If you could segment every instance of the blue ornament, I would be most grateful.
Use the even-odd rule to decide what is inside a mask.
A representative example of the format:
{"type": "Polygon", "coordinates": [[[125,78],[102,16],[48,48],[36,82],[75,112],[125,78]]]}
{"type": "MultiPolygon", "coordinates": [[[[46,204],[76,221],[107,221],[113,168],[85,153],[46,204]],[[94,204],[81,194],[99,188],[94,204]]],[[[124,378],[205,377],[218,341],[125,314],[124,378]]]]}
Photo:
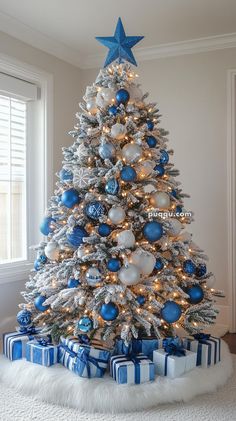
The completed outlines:
{"type": "Polygon", "coordinates": [[[172,189],[171,193],[170,194],[175,198],[177,198],[177,194],[178,195],[176,190],[172,189]]]}
{"type": "Polygon", "coordinates": [[[177,205],[175,209],[175,213],[178,214],[178,213],[182,213],[182,209],[183,210],[181,206],[177,205]]]}
{"type": "Polygon", "coordinates": [[[154,242],[158,240],[162,237],[163,233],[163,228],[161,223],[154,221],[153,221],[145,223],[143,229],[143,234],[146,239],[150,242],[154,242]]]}
{"type": "Polygon", "coordinates": [[[42,234],[46,236],[50,234],[49,233],[53,232],[54,228],[53,224],[55,221],[56,220],[50,217],[45,217],[42,222],[40,226],[40,230],[42,234]]]}
{"type": "Polygon", "coordinates": [[[157,258],[156,261],[154,268],[159,271],[160,271],[164,268],[164,264],[161,258],[157,258]]]}
{"type": "Polygon", "coordinates": [[[186,288],[186,292],[189,296],[188,301],[192,304],[196,304],[200,303],[203,299],[204,298],[204,294],[203,290],[200,285],[194,285],[186,288]]]}
{"type": "Polygon", "coordinates": [[[99,269],[95,267],[92,267],[87,270],[85,275],[87,284],[92,287],[98,287],[102,280],[102,276],[100,271],[99,269]]]}
{"type": "Polygon", "coordinates": [[[110,159],[114,157],[116,152],[116,150],[113,144],[111,143],[104,143],[100,145],[98,150],[99,154],[102,159],[110,159]]]}
{"type": "Polygon", "coordinates": [[[147,123],[147,127],[149,131],[152,131],[154,127],[154,125],[153,121],[149,120],[147,120],[146,125],[147,123]]]}
{"type": "Polygon", "coordinates": [[[136,297],[136,301],[137,301],[139,305],[144,305],[146,301],[146,300],[145,296],[141,295],[139,295],[136,297]]]}
{"type": "Polygon", "coordinates": [[[105,237],[109,236],[112,231],[112,229],[109,225],[105,223],[101,223],[98,228],[98,232],[101,237],[105,237]]]}
{"type": "Polygon", "coordinates": [[[199,264],[196,268],[196,276],[198,277],[202,277],[206,274],[207,270],[207,268],[205,264],[199,264]]]}
{"type": "Polygon", "coordinates": [[[63,192],[61,199],[62,204],[68,208],[72,208],[76,205],[80,203],[81,199],[77,190],[73,188],[72,188],[63,192]]]}
{"type": "Polygon", "coordinates": [[[157,144],[157,139],[153,136],[147,136],[146,141],[148,145],[150,148],[154,148],[157,144]]]}
{"type": "Polygon", "coordinates": [[[85,208],[85,212],[86,216],[94,220],[98,220],[105,212],[105,208],[103,204],[101,202],[97,201],[93,201],[88,203],[85,208]]]}
{"type": "Polygon", "coordinates": [[[169,301],[171,300],[167,301],[166,302],[161,310],[161,317],[168,323],[173,323],[177,321],[178,321],[181,316],[182,312],[180,305],[173,301],[169,301]]]}
{"type": "Polygon", "coordinates": [[[47,257],[44,255],[40,255],[38,258],[39,261],[43,264],[45,264],[47,261],[47,257]]]}
{"type": "Polygon", "coordinates": [[[77,247],[83,243],[83,239],[84,237],[88,237],[89,235],[85,229],[81,226],[75,226],[72,231],[71,233],[67,233],[67,239],[70,244],[75,247],[77,247]]]}
{"type": "Polygon", "coordinates": [[[78,280],[74,278],[69,278],[68,282],[67,284],[68,288],[75,288],[80,284],[79,280],[78,280]]]}
{"type": "Polygon", "coordinates": [[[108,180],[105,186],[105,190],[107,194],[113,195],[117,195],[119,190],[119,182],[114,178],[110,178],[112,179],[108,180]]]}
{"type": "Polygon", "coordinates": [[[145,37],[141,36],[126,36],[122,22],[120,17],[117,23],[115,32],[113,37],[95,37],[100,43],[109,48],[109,51],[105,61],[104,67],[108,66],[111,63],[117,59],[119,64],[125,60],[129,62],[134,65],[137,65],[131,49],[135,45],[145,37]]]}
{"type": "Polygon", "coordinates": [[[126,182],[131,182],[135,180],[137,176],[135,169],[130,166],[124,166],[121,171],[120,176],[121,174],[121,179],[126,182]]]}
{"type": "Polygon", "coordinates": [[[47,310],[50,306],[48,305],[44,305],[45,300],[46,302],[46,297],[40,295],[36,297],[34,301],[35,308],[39,311],[43,312],[47,310]]]}
{"type": "Polygon", "coordinates": [[[24,310],[20,310],[17,314],[17,318],[16,316],[17,321],[20,326],[25,328],[31,325],[32,317],[32,313],[28,310],[26,309],[22,309],[24,310]]]}
{"type": "Polygon", "coordinates": [[[101,306],[100,313],[101,317],[106,321],[112,321],[116,319],[119,314],[119,310],[116,304],[110,302],[106,304],[105,303],[101,306]]]}
{"type": "Polygon", "coordinates": [[[185,260],[183,264],[183,268],[184,272],[188,274],[188,275],[192,275],[194,274],[196,270],[196,266],[192,260],[188,259],[189,260],[185,260]]]}
{"type": "Polygon", "coordinates": [[[130,97],[129,92],[125,89],[121,89],[117,91],[116,96],[116,100],[118,104],[124,104],[124,105],[128,102],[130,97]]]}
{"type": "Polygon", "coordinates": [[[163,164],[167,164],[169,161],[169,155],[167,151],[165,150],[160,150],[161,153],[160,158],[160,163],[163,164]]]}
{"type": "Polygon", "coordinates": [[[77,328],[81,331],[85,333],[86,333],[92,330],[93,328],[93,321],[87,316],[83,316],[85,317],[80,318],[77,324],[77,328]]]}
{"type": "Polygon", "coordinates": [[[114,105],[113,105],[109,107],[108,112],[110,115],[116,116],[118,111],[116,106],[114,105]]]}
{"type": "Polygon", "coordinates": [[[63,182],[72,181],[73,179],[73,173],[70,171],[63,168],[59,173],[60,181],[63,182]]]}
{"type": "Polygon", "coordinates": [[[120,270],[121,266],[121,263],[119,259],[115,258],[112,258],[108,260],[107,265],[107,269],[112,272],[116,272],[120,270]]]}
{"type": "Polygon", "coordinates": [[[34,262],[34,267],[35,271],[39,271],[41,269],[42,265],[42,264],[39,259],[36,259],[34,262]]]}
{"type": "Polygon", "coordinates": [[[159,164],[155,166],[154,169],[157,173],[157,176],[161,176],[160,177],[164,175],[165,171],[165,170],[162,164],[159,164]]]}

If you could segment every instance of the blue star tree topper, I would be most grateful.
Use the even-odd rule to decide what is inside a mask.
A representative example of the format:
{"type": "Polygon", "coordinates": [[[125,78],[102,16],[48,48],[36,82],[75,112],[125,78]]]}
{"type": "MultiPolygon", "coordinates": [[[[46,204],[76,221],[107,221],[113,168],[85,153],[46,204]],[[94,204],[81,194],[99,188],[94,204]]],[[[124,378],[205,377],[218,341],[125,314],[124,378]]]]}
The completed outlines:
{"type": "Polygon", "coordinates": [[[117,24],[114,36],[110,37],[95,37],[100,43],[109,48],[109,51],[105,61],[104,68],[117,59],[119,64],[125,60],[136,66],[137,64],[131,49],[135,45],[145,37],[141,36],[126,36],[122,22],[119,17],[117,24]]]}

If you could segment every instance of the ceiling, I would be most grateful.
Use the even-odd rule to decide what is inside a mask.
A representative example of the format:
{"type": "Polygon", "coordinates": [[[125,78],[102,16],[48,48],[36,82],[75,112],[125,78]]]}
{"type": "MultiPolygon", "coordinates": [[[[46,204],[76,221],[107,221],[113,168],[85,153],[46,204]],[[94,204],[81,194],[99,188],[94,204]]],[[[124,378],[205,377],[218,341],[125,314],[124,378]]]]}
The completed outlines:
{"type": "Polygon", "coordinates": [[[145,38],[136,49],[139,59],[145,58],[145,50],[153,52],[170,45],[185,45],[186,41],[205,38],[210,42],[210,36],[219,40],[219,36],[233,34],[233,38],[236,43],[236,0],[120,0],[116,1],[108,0],[93,0],[88,1],[80,0],[0,0],[0,30],[18,38],[36,47],[53,54],[80,67],[91,67],[106,54],[106,49],[95,41],[94,36],[108,36],[113,35],[117,18],[121,16],[127,35],[144,35],[145,38]]]}

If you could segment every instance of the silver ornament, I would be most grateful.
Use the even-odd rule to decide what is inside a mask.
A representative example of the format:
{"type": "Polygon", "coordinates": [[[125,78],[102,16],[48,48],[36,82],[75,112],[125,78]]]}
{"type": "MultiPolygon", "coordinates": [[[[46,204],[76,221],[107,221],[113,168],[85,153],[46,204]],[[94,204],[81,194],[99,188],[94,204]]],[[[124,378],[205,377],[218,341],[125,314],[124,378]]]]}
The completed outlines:
{"type": "Polygon", "coordinates": [[[110,88],[101,88],[98,92],[97,94],[96,101],[97,106],[101,108],[105,107],[115,102],[115,91],[110,88]]]}
{"type": "Polygon", "coordinates": [[[126,144],[122,149],[122,156],[124,159],[126,163],[131,163],[136,162],[141,158],[142,154],[142,148],[138,145],[134,143],[129,143],[131,144],[126,144]]]}
{"type": "Polygon", "coordinates": [[[135,242],[135,237],[132,231],[130,230],[124,230],[117,234],[117,240],[118,246],[123,247],[129,248],[134,246],[135,242]]]}
{"type": "Polygon", "coordinates": [[[127,266],[123,266],[120,270],[118,276],[120,280],[123,284],[128,286],[131,285],[135,285],[139,283],[141,275],[140,270],[137,266],[131,263],[127,266]]]}
{"type": "Polygon", "coordinates": [[[118,140],[122,140],[124,139],[127,132],[126,128],[123,124],[117,123],[111,127],[111,133],[110,133],[112,137],[118,140]]]}
{"type": "Polygon", "coordinates": [[[95,100],[91,99],[93,100],[89,100],[86,104],[86,107],[89,112],[94,115],[95,114],[96,114],[98,110],[97,107],[95,100]]]}
{"type": "Polygon", "coordinates": [[[170,199],[169,195],[165,192],[155,192],[151,197],[151,204],[157,208],[164,209],[169,208],[170,204],[170,199]]]}
{"type": "Polygon", "coordinates": [[[51,260],[58,260],[59,256],[59,249],[58,244],[54,241],[49,241],[46,246],[44,251],[47,258],[51,260]]]}
{"type": "Polygon", "coordinates": [[[177,236],[180,232],[182,228],[182,225],[180,221],[174,218],[171,218],[165,221],[168,223],[167,230],[168,234],[173,236],[177,236]]]}
{"type": "Polygon", "coordinates": [[[101,273],[98,268],[94,267],[92,267],[87,270],[85,275],[86,281],[89,286],[94,287],[99,286],[99,285],[101,282],[102,278],[101,273]]]}
{"type": "Polygon", "coordinates": [[[152,161],[147,160],[142,162],[136,167],[136,171],[138,175],[139,179],[143,179],[149,176],[152,172],[155,165],[152,161]]]}
{"type": "Polygon", "coordinates": [[[130,261],[138,267],[143,275],[147,275],[151,274],[154,268],[156,261],[156,259],[153,254],[147,251],[140,249],[136,249],[131,255],[130,261]]]}
{"type": "Polygon", "coordinates": [[[113,224],[119,224],[124,221],[124,220],[126,216],[124,209],[120,206],[116,206],[111,208],[108,213],[108,217],[113,224]]]}

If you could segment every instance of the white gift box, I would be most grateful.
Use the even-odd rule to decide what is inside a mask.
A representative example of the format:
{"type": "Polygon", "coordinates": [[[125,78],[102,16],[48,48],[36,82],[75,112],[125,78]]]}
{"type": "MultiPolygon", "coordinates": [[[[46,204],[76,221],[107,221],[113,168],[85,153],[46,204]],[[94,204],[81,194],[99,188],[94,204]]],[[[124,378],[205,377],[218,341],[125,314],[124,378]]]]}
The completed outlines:
{"type": "Polygon", "coordinates": [[[158,375],[162,376],[166,376],[170,378],[174,378],[179,377],[185,373],[195,368],[196,367],[197,353],[185,350],[186,354],[187,355],[183,356],[170,355],[163,349],[159,349],[154,351],[153,352],[153,360],[155,367],[155,371],[158,375]]]}

